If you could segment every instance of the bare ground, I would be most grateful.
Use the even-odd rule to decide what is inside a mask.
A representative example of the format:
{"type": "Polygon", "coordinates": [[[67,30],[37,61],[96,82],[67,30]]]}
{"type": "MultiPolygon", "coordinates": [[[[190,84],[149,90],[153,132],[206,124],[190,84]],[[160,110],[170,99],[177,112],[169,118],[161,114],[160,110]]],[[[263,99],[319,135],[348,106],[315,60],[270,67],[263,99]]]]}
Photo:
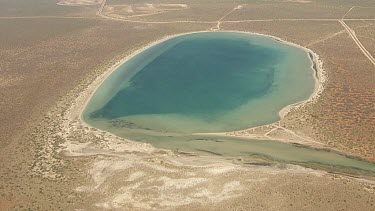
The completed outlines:
{"type": "MultiPolygon", "coordinates": [[[[189,9],[166,12],[159,15],[140,17],[146,20],[194,20],[193,16],[210,23],[136,23],[105,19],[68,19],[58,16],[77,15],[91,17],[97,12],[98,6],[66,7],[49,4],[35,4],[32,11],[27,3],[16,0],[6,4],[6,8],[16,8],[0,13],[4,16],[19,17],[38,14],[37,19],[0,19],[0,39],[0,83],[1,95],[0,136],[0,209],[19,210],[69,210],[82,208],[90,210],[117,209],[238,210],[374,210],[374,179],[370,177],[356,178],[303,168],[298,166],[268,162],[255,158],[243,159],[200,156],[193,154],[156,149],[151,146],[120,139],[104,132],[82,125],[72,107],[79,105],[81,95],[96,79],[118,61],[145,45],[164,36],[193,31],[208,30],[216,26],[217,22],[240,3],[222,1],[214,6],[219,8],[211,13],[210,2],[189,4],[189,9]],[[52,19],[42,15],[57,15],[52,19]]],[[[319,55],[323,61],[329,80],[318,102],[296,109],[286,115],[280,125],[293,131],[345,152],[373,160],[373,127],[375,119],[372,111],[374,99],[373,68],[347,33],[342,33],[343,29],[336,20],[320,21],[267,21],[238,23],[222,22],[219,29],[257,32],[271,34],[310,48],[319,55]]],[[[341,18],[356,2],[347,1],[337,8],[332,1],[316,1],[305,3],[282,2],[283,6],[267,1],[265,5],[250,5],[225,17],[223,21],[232,20],[268,18],[268,14],[278,12],[274,17],[287,18],[341,18]]],[[[363,31],[362,25],[348,25],[362,36],[371,37],[371,31],[363,31]]],[[[372,39],[358,37],[365,46],[372,50],[372,39]]],[[[372,1],[362,1],[363,6],[370,6],[372,1]]],[[[347,17],[357,13],[358,9],[353,9],[347,17]]],[[[275,126],[272,132],[279,133],[275,126]]]]}

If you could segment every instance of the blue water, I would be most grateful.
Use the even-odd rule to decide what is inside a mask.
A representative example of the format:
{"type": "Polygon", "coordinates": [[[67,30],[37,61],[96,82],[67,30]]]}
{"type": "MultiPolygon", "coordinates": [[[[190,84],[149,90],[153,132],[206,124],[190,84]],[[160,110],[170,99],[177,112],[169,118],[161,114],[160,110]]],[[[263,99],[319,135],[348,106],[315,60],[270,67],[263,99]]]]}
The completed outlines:
{"type": "Polygon", "coordinates": [[[308,99],[313,92],[315,84],[312,62],[307,52],[301,49],[264,36],[230,32],[206,32],[175,37],[145,50],[123,64],[104,81],[92,98],[83,112],[83,119],[90,125],[133,140],[150,143],[157,147],[202,152],[206,151],[227,156],[238,156],[261,155],[276,160],[287,162],[317,163],[357,168],[375,172],[375,168],[373,164],[346,157],[337,153],[298,147],[279,142],[239,140],[221,137],[219,141],[204,141],[207,137],[200,138],[190,134],[201,132],[217,132],[238,130],[271,123],[280,119],[278,112],[285,106],[308,99]]]}
{"type": "Polygon", "coordinates": [[[139,54],[124,64],[104,82],[87,107],[84,115],[87,120],[120,120],[140,127],[162,132],[163,131],[183,133],[204,132],[214,132],[243,129],[273,122],[279,119],[278,112],[287,105],[306,99],[312,94],[314,87],[314,79],[310,59],[304,50],[282,43],[267,37],[237,33],[218,32],[214,33],[200,33],[181,36],[171,39],[153,47],[139,54]]]}
{"type": "Polygon", "coordinates": [[[219,115],[226,113],[243,105],[252,99],[265,95],[272,86],[277,62],[283,58],[281,52],[246,42],[246,40],[233,40],[227,42],[222,38],[216,38],[210,39],[205,37],[198,39],[191,39],[178,43],[158,57],[151,61],[139,72],[128,81],[124,83],[124,87],[102,108],[91,116],[112,119],[126,116],[152,114],[177,114],[191,116],[209,121],[219,115]]]}

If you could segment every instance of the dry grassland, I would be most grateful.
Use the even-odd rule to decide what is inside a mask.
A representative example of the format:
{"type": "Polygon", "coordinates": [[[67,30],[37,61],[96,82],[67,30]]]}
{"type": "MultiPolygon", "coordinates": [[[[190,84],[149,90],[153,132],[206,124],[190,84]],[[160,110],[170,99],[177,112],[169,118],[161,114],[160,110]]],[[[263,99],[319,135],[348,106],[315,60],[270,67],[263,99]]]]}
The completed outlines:
{"type": "Polygon", "coordinates": [[[375,18],[375,5],[372,7],[355,7],[347,14],[346,18],[351,19],[352,19],[375,18]]]}
{"type": "MultiPolygon", "coordinates": [[[[230,2],[216,1],[211,0],[209,1],[192,1],[186,2],[178,1],[174,2],[166,1],[152,1],[153,7],[147,9],[156,14],[153,15],[143,16],[137,16],[129,17],[133,20],[156,21],[217,21],[222,16],[239,4],[234,2],[230,2]],[[165,11],[161,13],[157,13],[158,8],[162,7],[162,5],[167,3],[172,4],[186,4],[186,8],[176,8],[173,10],[165,11]]],[[[114,0],[110,0],[106,7],[107,11],[114,7],[114,11],[110,11],[109,15],[113,15],[123,17],[125,18],[130,15],[129,10],[129,6],[136,12],[138,8],[142,6],[146,9],[145,3],[151,3],[147,1],[132,3],[126,3],[130,1],[114,0]],[[119,8],[117,12],[115,8],[119,8]],[[112,5],[118,5],[116,6],[110,6],[112,5]],[[126,7],[126,10],[123,8],[126,7]],[[122,6],[122,10],[120,9],[122,6]]],[[[133,15],[139,15],[139,12],[133,15]]]]}
{"type": "MultiPolygon", "coordinates": [[[[328,144],[334,148],[358,156],[374,161],[374,146],[372,143],[375,138],[373,132],[375,129],[375,118],[373,108],[373,103],[375,100],[374,84],[372,79],[375,75],[374,69],[372,65],[361,52],[345,31],[340,26],[338,22],[313,22],[277,21],[273,22],[237,23],[223,23],[222,28],[229,30],[241,29],[246,31],[250,30],[256,32],[274,35],[309,48],[318,54],[324,62],[324,68],[327,72],[328,78],[325,88],[320,100],[316,103],[306,107],[301,110],[290,113],[282,122],[288,128],[303,134],[313,137],[317,140],[328,144]]],[[[352,28],[366,29],[361,24],[352,28]]]]}
{"type": "Polygon", "coordinates": [[[232,14],[225,19],[234,21],[238,20],[265,19],[308,19],[330,19],[341,18],[346,12],[350,7],[346,6],[328,5],[321,5],[313,3],[297,4],[299,3],[284,3],[262,4],[255,4],[249,3],[246,7],[232,14]]]}
{"type": "MultiPolygon", "coordinates": [[[[374,35],[375,31],[375,21],[348,21],[347,24],[353,29],[355,29],[355,32],[358,38],[366,48],[372,55],[375,55],[375,39],[374,35]]],[[[375,7],[374,9],[374,14],[375,12],[375,7]]]]}
{"type": "MultiPolygon", "coordinates": [[[[258,159],[240,160],[233,158],[208,157],[172,152],[116,138],[104,132],[83,126],[77,119],[70,119],[69,112],[82,92],[101,75],[119,60],[145,45],[168,35],[194,31],[209,30],[217,23],[165,23],[161,24],[135,23],[106,19],[95,16],[100,5],[84,6],[60,6],[49,0],[36,1],[8,0],[0,8],[0,68],[0,195],[0,210],[70,210],[84,208],[88,210],[125,209],[230,210],[375,210],[375,187],[371,176],[363,179],[308,169],[292,165],[267,162],[258,159]],[[39,18],[6,19],[5,16],[17,17],[34,16],[39,18]],[[88,17],[81,19],[65,19],[69,16],[88,17]],[[51,15],[59,17],[50,18],[42,17],[51,15]]],[[[318,101],[289,113],[281,122],[282,126],[341,151],[374,161],[375,101],[374,67],[361,51],[337,20],[290,21],[232,22],[222,22],[219,29],[256,32],[273,35],[309,48],[318,54],[322,60],[328,77],[324,91],[318,101]]],[[[328,18],[339,19],[353,6],[373,6],[374,0],[357,1],[313,0],[307,3],[276,1],[201,1],[152,1],[159,14],[130,17],[135,20],[164,21],[217,21],[239,4],[249,5],[228,15],[224,20],[296,18],[328,18]],[[161,4],[187,4],[187,8],[175,10],[161,4]]],[[[129,16],[129,6],[110,6],[115,5],[129,5],[136,8],[137,14],[150,13],[149,1],[123,0],[108,0],[103,12],[107,15],[129,16]]],[[[345,21],[355,32],[364,46],[374,55],[374,21],[345,21]]],[[[346,18],[373,18],[371,9],[357,7],[347,14],[346,18]]]]}
{"type": "Polygon", "coordinates": [[[0,8],[0,17],[9,16],[14,16],[18,17],[23,16],[70,16],[68,15],[75,16],[94,16],[97,10],[97,6],[86,6],[80,7],[62,6],[57,4],[57,1],[45,0],[37,0],[39,1],[31,0],[2,0],[0,8]]]}

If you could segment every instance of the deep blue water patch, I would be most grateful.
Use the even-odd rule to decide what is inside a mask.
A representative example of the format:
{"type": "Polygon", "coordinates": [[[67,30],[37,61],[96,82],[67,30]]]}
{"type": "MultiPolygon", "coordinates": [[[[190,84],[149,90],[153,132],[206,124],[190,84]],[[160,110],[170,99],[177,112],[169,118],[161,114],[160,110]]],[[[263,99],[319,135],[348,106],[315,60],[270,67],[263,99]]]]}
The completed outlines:
{"type": "Polygon", "coordinates": [[[282,56],[281,52],[257,45],[245,40],[230,40],[223,38],[204,38],[196,37],[178,43],[150,62],[130,79],[122,89],[103,107],[93,113],[90,117],[112,119],[133,115],[152,114],[169,114],[194,115],[194,117],[208,120],[223,113],[228,112],[246,103],[250,100],[264,95],[272,85],[275,72],[275,66],[282,56]]]}

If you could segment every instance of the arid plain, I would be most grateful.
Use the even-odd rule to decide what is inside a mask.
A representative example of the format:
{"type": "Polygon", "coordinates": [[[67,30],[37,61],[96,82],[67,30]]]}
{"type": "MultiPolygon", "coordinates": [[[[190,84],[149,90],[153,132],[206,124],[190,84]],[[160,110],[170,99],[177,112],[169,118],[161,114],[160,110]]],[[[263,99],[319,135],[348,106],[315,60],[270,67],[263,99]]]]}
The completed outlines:
{"type": "Polygon", "coordinates": [[[318,55],[324,71],[318,73],[322,92],[313,101],[291,109],[279,122],[261,127],[225,134],[231,136],[285,141],[331,149],[375,163],[375,2],[371,0],[256,0],[252,1],[198,0],[185,1],[177,0],[156,1],[114,0],[29,0],[2,0],[0,4],[0,151],[0,210],[145,210],[149,209],[164,210],[375,210],[375,175],[359,172],[339,172],[317,166],[304,167],[257,158],[240,159],[157,149],[150,145],[126,140],[85,125],[80,119],[80,113],[88,98],[105,77],[109,70],[121,61],[153,42],[177,34],[199,31],[236,31],[260,33],[274,36],[310,49],[318,55]]]}

